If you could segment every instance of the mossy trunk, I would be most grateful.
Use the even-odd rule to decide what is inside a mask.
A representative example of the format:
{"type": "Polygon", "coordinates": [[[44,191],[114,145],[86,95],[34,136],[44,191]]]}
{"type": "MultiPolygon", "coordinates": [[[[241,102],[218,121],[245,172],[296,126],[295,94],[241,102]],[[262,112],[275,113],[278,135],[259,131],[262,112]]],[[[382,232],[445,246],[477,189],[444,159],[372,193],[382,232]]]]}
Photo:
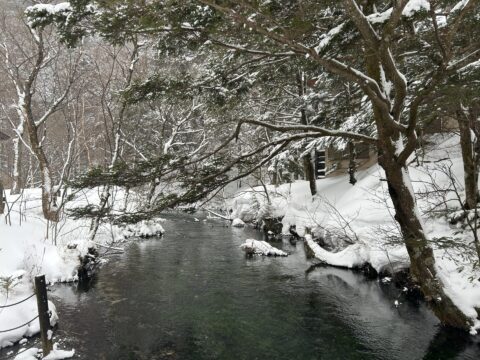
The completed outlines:
{"type": "Polygon", "coordinates": [[[460,109],[457,117],[459,126],[460,140],[464,172],[465,198],[465,209],[473,209],[476,207],[478,195],[478,175],[472,138],[472,129],[469,117],[464,115],[460,109]]]}
{"type": "Polygon", "coordinates": [[[442,324],[467,330],[471,325],[471,321],[453,302],[444,290],[444,286],[438,276],[435,266],[435,260],[432,248],[428,242],[418,211],[407,169],[398,165],[393,154],[384,153],[381,157],[380,165],[385,170],[389,192],[395,209],[395,218],[400,226],[411,263],[410,271],[415,282],[419,285],[426,300],[431,308],[442,324]]]}

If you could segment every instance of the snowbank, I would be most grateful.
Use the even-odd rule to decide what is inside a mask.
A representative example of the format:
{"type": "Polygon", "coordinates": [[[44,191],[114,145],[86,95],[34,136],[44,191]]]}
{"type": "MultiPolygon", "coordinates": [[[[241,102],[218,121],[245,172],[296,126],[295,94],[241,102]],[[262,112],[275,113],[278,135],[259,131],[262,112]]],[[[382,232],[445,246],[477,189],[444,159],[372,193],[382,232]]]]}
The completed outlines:
{"type": "Polygon", "coordinates": [[[257,254],[265,256],[288,256],[287,253],[272,246],[265,241],[260,241],[252,239],[247,239],[240,247],[248,254],[257,254]]]}
{"type": "MultiPolygon", "coordinates": [[[[378,272],[402,269],[409,266],[409,258],[393,216],[393,207],[389,198],[383,170],[377,164],[356,173],[357,181],[355,187],[348,183],[348,174],[334,177],[328,177],[317,181],[317,196],[311,197],[308,181],[300,181],[275,187],[268,186],[272,211],[277,216],[283,216],[283,233],[287,234],[290,226],[294,224],[300,237],[311,231],[315,235],[327,233],[329,236],[344,239],[338,243],[353,244],[334,253],[327,251],[321,247],[307,234],[306,240],[318,259],[333,265],[351,268],[360,266],[368,262],[378,272]]],[[[480,322],[475,319],[477,315],[475,308],[480,308],[480,270],[473,267],[473,260],[466,257],[461,248],[445,250],[441,245],[435,246],[436,239],[448,238],[453,239],[464,247],[471,247],[471,233],[458,234],[456,227],[449,226],[444,216],[432,216],[432,197],[418,195],[418,206],[424,220],[425,231],[434,244],[434,249],[438,274],[445,286],[445,290],[459,308],[476,323],[475,328],[480,330],[480,322]]],[[[429,139],[430,143],[423,157],[424,163],[420,166],[413,162],[409,169],[415,192],[419,194],[429,194],[432,189],[432,178],[437,186],[442,189],[451,188],[450,178],[438,168],[446,165],[460,183],[463,178],[463,166],[458,136],[444,135],[437,135],[429,139]]],[[[237,192],[229,205],[233,209],[232,216],[247,221],[258,218],[262,209],[267,207],[262,187],[237,192]]],[[[444,200],[448,202],[450,208],[454,208],[458,202],[453,194],[447,194],[444,200]]]]}
{"type": "MultiPolygon", "coordinates": [[[[10,307],[2,309],[0,315],[0,330],[4,330],[16,328],[20,325],[25,324],[19,328],[5,333],[0,333],[0,348],[10,346],[24,337],[30,337],[40,332],[40,325],[38,320],[34,320],[38,313],[36,298],[34,297],[26,301],[13,307],[10,307]]],[[[58,320],[58,316],[54,304],[49,300],[49,309],[52,313],[50,320],[51,326],[54,326],[58,320]]],[[[14,293],[8,302],[2,302],[1,305],[5,305],[14,304],[26,298],[23,293],[20,297],[20,293],[14,293]]]]}
{"type": "MultiPolygon", "coordinates": [[[[33,293],[32,280],[35,275],[45,274],[47,282],[51,284],[58,282],[72,282],[78,280],[77,269],[80,263],[78,259],[88,253],[88,247],[99,247],[104,249],[113,245],[116,249],[128,238],[158,236],[163,234],[164,230],[160,223],[163,219],[156,219],[126,226],[116,226],[104,223],[100,226],[94,244],[88,241],[90,220],[75,220],[65,217],[55,225],[47,224],[43,217],[41,205],[41,189],[26,189],[22,195],[7,195],[8,207],[0,219],[0,305],[11,304],[24,299],[33,293]]],[[[0,330],[11,329],[27,322],[37,315],[36,300],[32,298],[18,306],[0,309],[0,330]]],[[[38,319],[29,324],[18,329],[4,333],[0,332],[0,348],[11,345],[25,337],[31,336],[39,332],[38,319]]],[[[98,203],[100,190],[94,189],[76,194],[74,199],[67,204],[67,208],[98,203]]],[[[124,191],[114,189],[111,195],[118,207],[124,206],[124,191]]],[[[130,193],[127,205],[129,211],[135,210],[139,203],[135,194],[130,193]]]]}

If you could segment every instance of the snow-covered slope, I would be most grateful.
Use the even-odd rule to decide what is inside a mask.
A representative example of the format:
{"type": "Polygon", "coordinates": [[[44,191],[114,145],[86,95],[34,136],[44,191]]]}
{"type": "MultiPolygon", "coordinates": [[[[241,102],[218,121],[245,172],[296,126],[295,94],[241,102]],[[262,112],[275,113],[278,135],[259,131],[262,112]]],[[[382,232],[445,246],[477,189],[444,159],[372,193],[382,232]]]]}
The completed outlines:
{"type": "MultiPolygon", "coordinates": [[[[296,225],[297,232],[302,235],[311,231],[317,236],[321,236],[334,245],[343,245],[341,251],[330,252],[323,249],[306,236],[312,244],[317,257],[330,264],[352,268],[368,262],[379,272],[391,268],[397,269],[410,266],[408,255],[399,235],[399,231],[393,217],[394,213],[388,193],[383,171],[377,164],[369,168],[358,172],[355,187],[349,184],[347,175],[326,178],[317,181],[318,194],[312,198],[307,181],[300,181],[275,187],[269,186],[271,205],[266,204],[266,198],[261,187],[238,192],[229,205],[233,211],[232,216],[248,221],[261,217],[267,208],[270,216],[283,216],[283,233],[288,234],[289,225],[296,225]]],[[[448,201],[450,209],[460,206],[453,192],[445,192],[445,198],[436,199],[429,194],[433,188],[433,181],[439,189],[451,188],[451,180],[444,170],[450,168],[462,196],[463,168],[458,136],[450,136],[437,135],[429,139],[431,144],[421,158],[420,167],[413,158],[409,170],[415,191],[418,195],[418,204],[424,219],[425,229],[434,246],[438,273],[446,287],[446,291],[465,314],[472,318],[476,318],[475,307],[480,308],[480,270],[474,268],[472,258],[466,257],[462,248],[473,248],[471,236],[468,232],[457,234],[458,228],[449,226],[446,216],[434,216],[441,207],[436,204],[448,201]],[[439,243],[440,239],[454,238],[460,247],[446,250],[439,243]]],[[[476,328],[480,330],[480,322],[476,321],[476,328]]]]}
{"type": "MultiPolygon", "coordinates": [[[[32,280],[35,275],[45,274],[48,283],[76,281],[79,258],[87,253],[89,247],[95,246],[107,250],[114,245],[116,250],[128,237],[142,237],[161,234],[164,230],[158,221],[144,221],[136,225],[121,227],[104,224],[100,228],[94,243],[88,241],[90,221],[65,218],[55,225],[49,224],[43,219],[40,197],[41,189],[26,189],[22,195],[7,195],[8,206],[4,215],[0,215],[0,306],[11,304],[24,299],[33,292],[32,280]]],[[[13,328],[32,319],[37,313],[35,297],[17,306],[0,309],[0,331],[13,328]]],[[[38,320],[13,331],[0,332],[0,348],[8,346],[24,337],[31,336],[39,331],[38,320]]],[[[76,194],[74,201],[68,203],[68,207],[80,206],[98,202],[100,192],[96,189],[76,194]]],[[[123,206],[124,193],[116,190],[113,195],[118,206],[123,206]]],[[[128,206],[131,211],[138,204],[135,194],[131,194],[128,206]]]]}

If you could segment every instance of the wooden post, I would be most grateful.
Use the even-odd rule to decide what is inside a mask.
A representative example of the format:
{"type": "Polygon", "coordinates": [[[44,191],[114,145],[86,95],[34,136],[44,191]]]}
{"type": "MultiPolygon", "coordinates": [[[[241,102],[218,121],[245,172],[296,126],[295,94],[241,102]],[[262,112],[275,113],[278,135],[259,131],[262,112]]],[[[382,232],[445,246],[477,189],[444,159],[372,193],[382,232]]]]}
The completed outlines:
{"type": "Polygon", "coordinates": [[[48,307],[48,302],[46,284],[45,275],[35,276],[35,282],[36,294],[38,310],[40,326],[42,344],[43,350],[43,356],[48,355],[52,351],[53,347],[52,339],[51,338],[50,315],[48,307]]]}

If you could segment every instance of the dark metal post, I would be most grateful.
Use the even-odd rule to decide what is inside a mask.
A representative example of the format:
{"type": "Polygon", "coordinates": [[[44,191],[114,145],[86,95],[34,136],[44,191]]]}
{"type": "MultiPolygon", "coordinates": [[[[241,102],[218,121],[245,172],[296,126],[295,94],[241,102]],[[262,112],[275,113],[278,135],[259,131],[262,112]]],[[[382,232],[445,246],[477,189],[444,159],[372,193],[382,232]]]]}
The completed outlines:
{"type": "Polygon", "coordinates": [[[43,351],[43,356],[47,355],[51,352],[53,348],[51,336],[49,336],[49,331],[51,331],[50,322],[50,315],[48,307],[48,302],[45,275],[35,276],[35,282],[36,294],[40,326],[43,351]]]}

